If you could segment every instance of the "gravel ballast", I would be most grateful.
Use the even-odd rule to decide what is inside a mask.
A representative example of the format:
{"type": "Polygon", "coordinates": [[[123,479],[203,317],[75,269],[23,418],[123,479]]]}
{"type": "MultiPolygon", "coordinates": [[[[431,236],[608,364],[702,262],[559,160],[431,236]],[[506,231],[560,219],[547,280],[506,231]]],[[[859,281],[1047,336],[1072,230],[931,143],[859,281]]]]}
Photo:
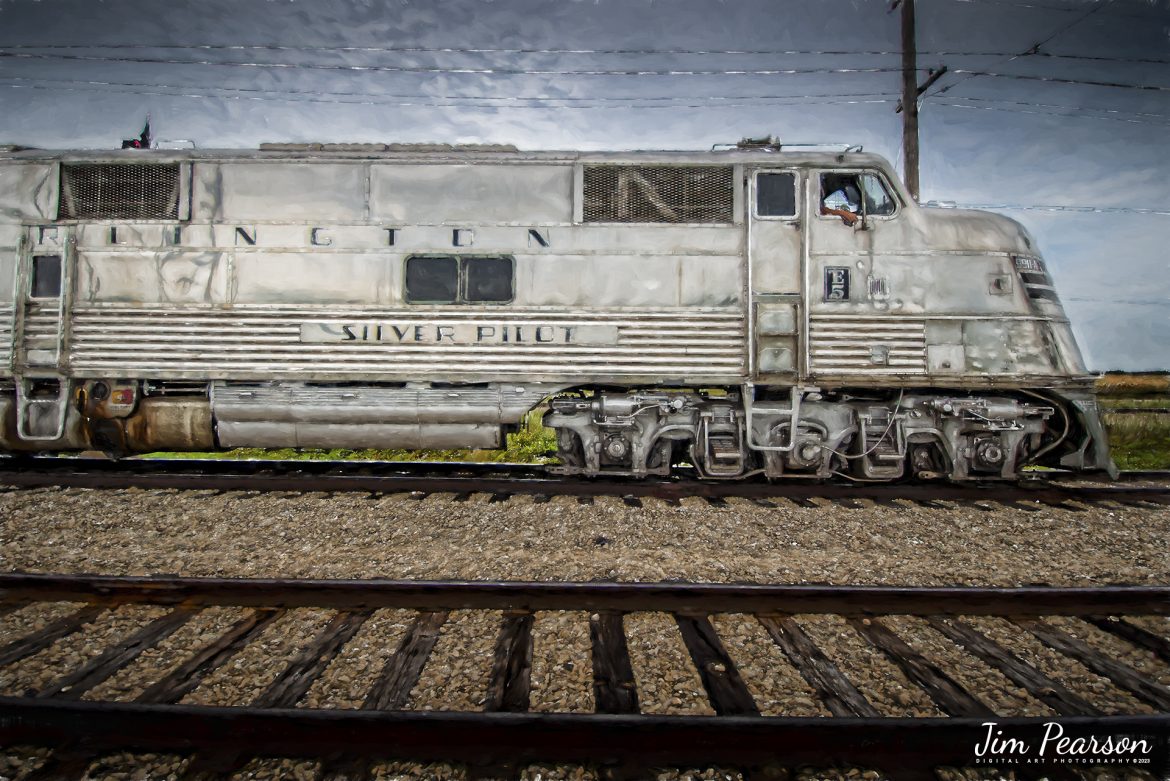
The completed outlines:
{"type": "Polygon", "coordinates": [[[867,505],[859,510],[832,505],[804,508],[780,499],[772,509],[734,498],[722,509],[690,497],[676,507],[651,498],[640,508],[627,507],[618,498],[600,497],[590,506],[564,496],[539,505],[524,495],[497,504],[480,494],[460,503],[441,493],[415,502],[404,495],[227,493],[129,490],[39,489],[0,493],[0,556],[4,569],[40,572],[256,577],[555,580],[696,581],[727,582],[934,585],[1085,585],[1170,582],[1170,508],[1097,505],[1077,513],[1041,506],[1034,512],[1005,508],[984,511],[956,504],[935,508],[867,505]]]}
{"type": "MultiPolygon", "coordinates": [[[[774,509],[731,498],[723,508],[692,497],[675,506],[650,498],[638,509],[606,496],[587,506],[562,496],[542,504],[522,495],[499,503],[482,494],[460,503],[441,493],[419,500],[399,495],[36,489],[0,493],[0,567],[8,571],[241,577],[664,581],[983,586],[1149,584],[1170,583],[1170,507],[1085,506],[1080,513],[1039,505],[1034,512],[991,505],[990,511],[946,502],[932,509],[907,503],[851,509],[825,502],[806,508],[778,499],[774,509]]],[[[482,709],[502,614],[492,611],[453,611],[406,705],[407,709],[482,709]]],[[[668,615],[634,613],[624,619],[642,712],[661,714],[711,714],[712,710],[676,624],[668,615]]],[[[590,712],[594,709],[588,613],[541,612],[535,615],[531,702],[533,711],[590,712]]],[[[330,610],[300,609],[287,612],[183,699],[188,704],[243,705],[262,693],[300,648],[313,641],[334,614],[330,610]]],[[[824,716],[828,712],[754,616],[716,615],[711,621],[764,716],[824,716]]],[[[848,624],[837,617],[802,615],[795,619],[884,716],[942,716],[926,696],[848,624]]],[[[380,609],[370,617],[298,704],[314,708],[356,708],[412,623],[413,611],[380,609]]],[[[919,619],[891,616],[880,621],[1004,716],[1037,716],[1052,713],[996,671],[956,647],[919,619]]],[[[0,689],[17,694],[50,684],[54,678],[167,611],[139,606],[105,612],[82,632],[0,672],[0,689]]],[[[126,701],[238,620],[246,610],[219,607],[197,617],[85,696],[126,701]]],[[[1145,713],[1151,708],[1073,662],[1058,657],[1023,630],[1003,620],[975,618],[971,624],[1108,713],[1145,713]]],[[[1076,619],[1049,619],[1052,624],[1166,684],[1170,666],[1076,619]]],[[[0,617],[0,643],[12,640],[77,610],[80,605],[61,603],[28,607],[0,617]]],[[[311,778],[315,763],[258,760],[236,774],[236,778],[311,778]]],[[[463,778],[461,769],[378,762],[372,775],[381,778],[463,778]]],[[[94,768],[91,777],[116,777],[149,764],[124,754],[94,768]]],[[[528,779],[593,778],[586,768],[531,768],[528,779]]],[[[1164,636],[1170,632],[1170,620],[1139,617],[1134,623],[1164,636]]],[[[710,770],[699,773],[664,773],[661,778],[735,777],[710,770]]],[[[163,756],[148,763],[165,776],[175,759],[163,756]]],[[[1,770],[23,760],[16,752],[0,755],[1,770]]]]}

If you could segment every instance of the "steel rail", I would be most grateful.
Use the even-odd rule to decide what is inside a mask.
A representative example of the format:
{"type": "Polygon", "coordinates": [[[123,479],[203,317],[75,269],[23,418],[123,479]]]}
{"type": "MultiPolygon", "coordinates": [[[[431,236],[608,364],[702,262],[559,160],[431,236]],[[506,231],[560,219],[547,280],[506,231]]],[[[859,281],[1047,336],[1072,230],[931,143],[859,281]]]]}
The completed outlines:
{"type": "MultiPolygon", "coordinates": [[[[0,736],[12,743],[68,742],[85,734],[87,750],[230,754],[245,750],[251,755],[317,759],[341,752],[369,759],[407,759],[418,762],[452,762],[511,769],[535,762],[648,768],[722,766],[749,769],[775,767],[779,758],[785,766],[864,766],[902,770],[893,777],[906,778],[910,769],[969,766],[976,758],[973,750],[987,732],[987,718],[773,718],[722,716],[655,716],[608,714],[481,713],[282,709],[49,702],[0,697],[0,736]]],[[[1112,717],[1068,717],[1058,720],[1065,737],[1107,732],[1163,744],[1169,721],[1166,716],[1120,716],[1112,717]]],[[[997,727],[1013,737],[1038,747],[1052,719],[994,718],[997,727]]],[[[1045,763],[1046,777],[1054,767],[1045,763]]]]}
{"type": "MultiPolygon", "coordinates": [[[[1108,735],[1149,741],[1147,770],[1162,772],[1170,733],[1170,691],[1146,673],[1107,657],[1038,615],[1077,616],[1170,664],[1170,641],[1124,618],[1130,615],[1170,615],[1170,586],[980,588],[666,583],[450,582],[132,577],[0,573],[0,610],[18,609],[32,602],[80,602],[88,605],[0,648],[0,671],[99,621],[105,608],[159,605],[173,610],[27,696],[0,695],[0,745],[48,746],[55,751],[33,778],[80,778],[92,760],[115,751],[193,755],[182,778],[226,777],[254,757],[320,759],[319,778],[365,778],[374,760],[456,761],[481,774],[514,774],[526,764],[554,762],[603,767],[614,777],[644,777],[647,768],[723,766],[770,772],[778,767],[859,765],[880,768],[901,778],[925,774],[935,767],[979,764],[975,748],[988,733],[988,723],[1015,739],[1037,746],[1055,723],[1067,738],[1108,735]],[[503,611],[483,711],[417,711],[404,708],[452,609],[503,611]],[[623,615],[641,610],[672,614],[716,716],[661,716],[641,713],[623,625],[623,615]],[[590,612],[595,713],[529,713],[534,617],[536,610],[590,612]],[[181,700],[289,608],[333,608],[336,612],[252,703],[228,707],[184,705],[181,700]],[[707,616],[711,613],[753,614],[834,717],[763,717],[732,658],[707,616]],[[945,718],[884,718],[800,626],[794,616],[813,613],[843,615],[877,656],[885,656],[930,698],[945,718]],[[417,618],[372,684],[361,709],[321,709],[294,707],[375,608],[415,608],[417,618]],[[925,615],[932,626],[1059,714],[1048,718],[1001,717],[901,639],[882,615],[925,615]],[[230,629],[146,688],[134,703],[84,700],[82,696],[207,607],[226,605],[253,609],[230,629]],[[1000,617],[1154,707],[1157,713],[1109,715],[965,622],[965,615],[1000,617]]],[[[1038,763],[1035,773],[1059,770],[1060,765],[1038,763]]]]}
{"type": "Polygon", "coordinates": [[[1009,588],[735,584],[656,582],[586,582],[325,580],[155,577],[0,573],[0,602],[69,601],[107,604],[149,604],[195,606],[378,608],[517,610],[614,610],[619,611],[792,613],[953,615],[970,614],[1005,616],[1026,615],[1145,614],[1170,615],[1170,586],[1049,587],[1031,586],[1009,588]]]}
{"type": "Polygon", "coordinates": [[[1095,502],[1099,501],[1170,503],[1170,486],[1149,488],[1133,486],[1087,486],[1034,479],[1013,483],[924,483],[902,484],[805,481],[734,481],[718,482],[681,478],[634,479],[613,477],[587,478],[558,476],[544,467],[532,465],[411,462],[372,463],[356,462],[191,460],[110,460],[67,458],[31,458],[0,462],[0,485],[19,487],[50,487],[188,489],[301,492],[456,493],[480,492],[507,495],[654,497],[677,501],[687,497],[809,500],[817,498],[847,500],[851,499],[974,502],[983,501],[1064,503],[1068,501],[1095,502]]]}

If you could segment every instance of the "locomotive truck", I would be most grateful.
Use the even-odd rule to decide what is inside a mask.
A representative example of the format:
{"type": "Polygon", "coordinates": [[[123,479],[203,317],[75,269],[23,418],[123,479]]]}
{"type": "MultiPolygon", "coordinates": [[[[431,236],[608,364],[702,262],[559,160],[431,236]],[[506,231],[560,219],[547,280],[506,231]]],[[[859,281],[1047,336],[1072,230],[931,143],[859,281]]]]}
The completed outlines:
{"type": "Polygon", "coordinates": [[[704,478],[1008,479],[1029,464],[1090,471],[1113,468],[1089,376],[1036,242],[1020,224],[994,213],[921,207],[909,197],[886,160],[853,147],[800,149],[759,142],[696,152],[525,152],[498,146],[267,144],[250,151],[160,150],[84,151],[0,149],[0,448],[10,452],[97,449],[112,453],[252,447],[401,448],[497,448],[528,412],[544,404],[544,424],[556,431],[561,471],[581,475],[664,475],[684,463],[704,478]]]}

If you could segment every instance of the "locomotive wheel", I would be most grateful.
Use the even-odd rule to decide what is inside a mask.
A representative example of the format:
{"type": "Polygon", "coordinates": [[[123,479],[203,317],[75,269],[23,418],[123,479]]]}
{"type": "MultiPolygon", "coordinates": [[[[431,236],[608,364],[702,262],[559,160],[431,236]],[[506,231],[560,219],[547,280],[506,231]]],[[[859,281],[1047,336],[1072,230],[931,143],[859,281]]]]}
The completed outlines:
{"type": "Polygon", "coordinates": [[[574,432],[564,429],[557,429],[557,456],[565,466],[584,469],[585,463],[582,444],[579,436],[574,432]]]}

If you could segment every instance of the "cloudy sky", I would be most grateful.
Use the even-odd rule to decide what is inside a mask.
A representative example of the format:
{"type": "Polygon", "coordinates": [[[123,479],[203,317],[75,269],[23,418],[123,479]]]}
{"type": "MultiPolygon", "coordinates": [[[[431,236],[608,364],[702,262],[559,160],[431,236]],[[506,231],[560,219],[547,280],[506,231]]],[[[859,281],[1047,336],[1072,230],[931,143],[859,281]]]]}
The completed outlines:
{"type": "MultiPolygon", "coordinates": [[[[115,146],[138,133],[148,113],[158,141],[209,148],[251,148],[263,141],[416,141],[513,143],[524,149],[701,149],[747,136],[776,135],[788,142],[853,142],[900,162],[901,122],[894,109],[900,88],[899,19],[884,0],[310,0],[0,0],[0,142],[55,148],[115,146]]],[[[921,103],[922,199],[996,208],[1024,223],[1038,237],[1092,369],[1170,369],[1170,0],[918,0],[919,67],[948,67],[921,103]]]]}

